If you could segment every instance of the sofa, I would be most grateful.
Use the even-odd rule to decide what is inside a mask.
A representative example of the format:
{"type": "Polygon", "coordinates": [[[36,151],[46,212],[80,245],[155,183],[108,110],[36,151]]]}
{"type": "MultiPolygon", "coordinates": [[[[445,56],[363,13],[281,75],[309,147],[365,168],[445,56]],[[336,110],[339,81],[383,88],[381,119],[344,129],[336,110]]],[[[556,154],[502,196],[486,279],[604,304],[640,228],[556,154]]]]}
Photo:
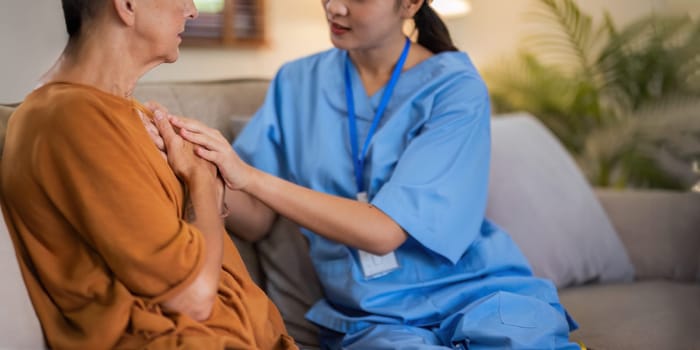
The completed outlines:
{"type": "MultiPolygon", "coordinates": [[[[494,116],[492,126],[493,148],[487,217],[508,231],[521,248],[530,262],[536,275],[552,280],[558,287],[562,302],[580,326],[570,337],[594,349],[700,349],[700,193],[653,190],[616,190],[591,188],[574,162],[555,138],[534,118],[525,114],[494,116]]],[[[235,239],[251,275],[279,307],[289,332],[304,349],[317,349],[317,327],[304,320],[304,313],[323,293],[307,255],[307,245],[296,224],[280,216],[266,239],[255,243],[242,242],[235,239]]],[[[263,101],[269,82],[263,79],[176,83],[142,83],[134,92],[140,101],[156,100],[166,106],[172,113],[196,118],[220,130],[227,138],[234,139],[263,101]]],[[[0,225],[0,270],[3,280],[0,284],[0,349],[45,349],[40,326],[27,296],[15,258],[12,244],[3,221],[0,225]]],[[[14,107],[0,105],[0,146],[4,138],[6,123],[14,107]]]]}

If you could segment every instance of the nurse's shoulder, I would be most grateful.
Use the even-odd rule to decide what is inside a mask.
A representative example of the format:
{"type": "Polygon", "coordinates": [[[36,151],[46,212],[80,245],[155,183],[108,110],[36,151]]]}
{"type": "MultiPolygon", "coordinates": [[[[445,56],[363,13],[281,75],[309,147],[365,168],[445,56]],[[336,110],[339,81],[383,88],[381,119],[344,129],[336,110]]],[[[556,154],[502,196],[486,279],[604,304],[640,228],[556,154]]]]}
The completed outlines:
{"type": "Polygon", "coordinates": [[[327,50],[296,59],[283,64],[277,73],[277,77],[287,79],[292,82],[301,82],[309,80],[326,79],[340,79],[345,57],[345,52],[336,48],[332,48],[327,50]]]}
{"type": "Polygon", "coordinates": [[[457,51],[439,53],[433,57],[432,72],[432,78],[439,80],[443,80],[464,88],[468,88],[471,90],[476,90],[486,94],[486,85],[483,79],[468,55],[465,52],[457,51]]]}
{"type": "MultiPolygon", "coordinates": [[[[425,85],[433,92],[432,96],[435,109],[442,110],[450,110],[461,109],[470,110],[476,108],[483,109],[484,105],[490,104],[487,86],[479,73],[466,53],[455,51],[441,53],[432,58],[433,61],[430,70],[431,81],[425,85]]],[[[488,113],[488,107],[484,112],[488,113]]]]}

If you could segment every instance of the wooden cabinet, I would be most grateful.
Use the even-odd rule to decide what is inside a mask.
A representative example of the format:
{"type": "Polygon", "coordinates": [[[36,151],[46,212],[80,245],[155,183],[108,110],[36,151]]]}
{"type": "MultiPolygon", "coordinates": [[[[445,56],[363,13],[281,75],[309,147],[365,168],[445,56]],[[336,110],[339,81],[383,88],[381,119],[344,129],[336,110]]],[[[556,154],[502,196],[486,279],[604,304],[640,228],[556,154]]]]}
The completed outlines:
{"type": "Polygon", "coordinates": [[[183,36],[183,46],[198,46],[213,47],[217,46],[238,47],[253,47],[265,45],[265,17],[264,0],[194,0],[200,11],[198,18],[188,21],[183,36]]]}

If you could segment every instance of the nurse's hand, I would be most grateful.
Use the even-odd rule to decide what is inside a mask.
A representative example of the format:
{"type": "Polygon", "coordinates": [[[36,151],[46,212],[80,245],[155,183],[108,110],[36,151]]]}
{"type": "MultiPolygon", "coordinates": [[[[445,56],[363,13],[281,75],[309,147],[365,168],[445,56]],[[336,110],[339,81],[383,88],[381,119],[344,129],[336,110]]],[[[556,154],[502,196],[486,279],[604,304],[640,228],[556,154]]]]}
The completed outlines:
{"type": "Polygon", "coordinates": [[[240,159],[233,149],[228,140],[216,129],[211,128],[196,120],[179,117],[170,115],[169,118],[172,125],[180,129],[180,135],[186,140],[196,145],[195,149],[195,153],[202,158],[214,163],[217,167],[227,187],[233,190],[240,190],[246,187],[252,176],[252,168],[240,159]]]}

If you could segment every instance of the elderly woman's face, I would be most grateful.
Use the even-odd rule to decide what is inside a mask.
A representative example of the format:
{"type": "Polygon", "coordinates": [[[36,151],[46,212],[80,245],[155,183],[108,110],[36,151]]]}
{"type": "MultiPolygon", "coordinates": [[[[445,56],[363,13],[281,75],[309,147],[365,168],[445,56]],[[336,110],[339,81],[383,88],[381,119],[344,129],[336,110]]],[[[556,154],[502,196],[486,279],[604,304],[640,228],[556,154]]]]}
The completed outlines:
{"type": "Polygon", "coordinates": [[[136,31],[144,40],[144,47],[138,48],[140,50],[145,50],[149,55],[167,62],[173,62],[179,57],[179,45],[182,40],[180,35],[184,30],[186,20],[197,17],[197,10],[192,0],[143,0],[139,2],[140,6],[136,10],[136,31]]]}

